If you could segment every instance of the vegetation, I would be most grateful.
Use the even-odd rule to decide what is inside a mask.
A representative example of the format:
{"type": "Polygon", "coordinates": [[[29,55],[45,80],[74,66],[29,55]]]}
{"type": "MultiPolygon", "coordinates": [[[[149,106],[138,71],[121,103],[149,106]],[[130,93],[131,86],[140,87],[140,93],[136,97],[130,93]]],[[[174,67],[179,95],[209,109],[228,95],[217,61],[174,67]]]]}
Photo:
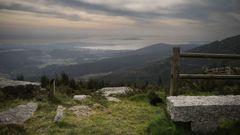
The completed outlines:
{"type": "Polygon", "coordinates": [[[23,74],[21,74],[17,76],[16,79],[16,80],[23,81],[24,81],[24,77],[23,74]]]}
{"type": "MultiPolygon", "coordinates": [[[[30,98],[19,98],[2,100],[0,103],[0,111],[2,111],[20,104],[24,104],[30,101],[38,102],[39,106],[33,117],[22,126],[16,125],[0,125],[0,134],[9,135],[16,135],[14,134],[25,135],[39,134],[48,135],[69,135],[79,134],[88,135],[104,135],[109,134],[120,135],[124,134],[129,135],[175,135],[200,135],[200,133],[193,133],[190,129],[190,123],[173,123],[166,112],[166,105],[165,100],[167,91],[163,88],[146,83],[141,88],[143,89],[134,88],[134,91],[128,93],[120,96],[121,102],[117,103],[108,102],[101,94],[94,92],[99,88],[107,86],[107,84],[101,81],[91,79],[87,82],[77,81],[66,74],[63,74],[54,78],[56,82],[56,98],[50,100],[48,97],[50,86],[50,81],[51,79],[46,76],[41,76],[42,85],[47,89],[39,91],[30,98]],[[72,112],[67,109],[65,111],[65,117],[63,121],[58,123],[53,122],[57,107],[60,104],[67,108],[77,105],[87,105],[92,108],[94,113],[89,116],[79,118],[72,112]],[[72,98],[74,94],[87,94],[93,97],[82,101],[74,101],[72,98]],[[160,97],[164,102],[154,106],[149,103],[154,99],[160,97]],[[93,108],[96,103],[101,105],[103,107],[97,108],[93,108]]],[[[223,135],[227,134],[236,135],[240,134],[240,128],[239,130],[240,122],[238,121],[227,121],[225,120],[219,123],[218,131],[210,134],[217,135],[223,135]]],[[[205,92],[187,90],[184,94],[191,95],[208,95],[219,94],[214,92],[204,91],[205,92]]]]}
{"type": "MultiPolygon", "coordinates": [[[[67,95],[57,91],[57,99],[54,101],[50,101],[46,100],[42,101],[37,101],[34,97],[35,102],[39,102],[39,107],[32,118],[26,122],[23,126],[13,125],[0,125],[0,134],[8,135],[13,134],[30,134],[57,135],[78,134],[80,133],[86,135],[104,135],[109,134],[120,135],[124,134],[128,135],[139,135],[143,134],[156,135],[185,135],[200,134],[191,132],[189,123],[176,123],[172,122],[166,112],[164,103],[157,106],[153,106],[149,104],[150,99],[149,98],[152,92],[149,92],[145,91],[139,91],[134,94],[127,95],[121,97],[122,102],[118,103],[114,103],[106,102],[106,99],[102,98],[98,95],[93,95],[92,94],[93,98],[83,102],[79,102],[73,101],[71,97],[67,95]],[[65,112],[65,117],[63,121],[59,123],[52,122],[56,112],[57,105],[60,104],[64,105],[66,107],[70,107],[74,105],[86,105],[93,106],[94,103],[102,104],[105,108],[98,108],[94,109],[94,113],[90,116],[78,118],[70,111],[66,109],[65,112]]],[[[210,134],[223,135],[227,134],[236,135],[240,133],[238,126],[240,125],[240,122],[231,121],[225,121],[219,124],[219,128],[217,132],[210,134]]],[[[1,103],[1,108],[11,107],[24,103],[28,102],[30,100],[15,100],[10,102],[1,103]]],[[[157,90],[153,93],[163,98],[165,92],[161,89],[157,90]]]]}
{"type": "MultiPolygon", "coordinates": [[[[201,80],[181,80],[182,90],[180,90],[184,93],[185,92],[191,92],[191,90],[194,90],[194,92],[207,93],[217,95],[228,95],[232,94],[235,95],[239,95],[240,93],[240,81],[238,80],[203,80],[199,79],[201,80]]],[[[231,74],[235,74],[238,75],[240,74],[240,69],[238,68],[222,67],[220,68],[216,68],[208,69],[208,72],[204,71],[203,74],[205,73],[212,74],[227,74],[224,72],[231,72],[231,74]]]]}

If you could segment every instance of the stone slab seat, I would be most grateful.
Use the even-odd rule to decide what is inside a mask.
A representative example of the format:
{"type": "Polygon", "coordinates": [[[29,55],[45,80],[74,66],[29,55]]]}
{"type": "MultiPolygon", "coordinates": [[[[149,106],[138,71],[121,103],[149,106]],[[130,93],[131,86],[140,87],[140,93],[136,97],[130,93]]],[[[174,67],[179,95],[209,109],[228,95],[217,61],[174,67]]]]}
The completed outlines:
{"type": "Polygon", "coordinates": [[[170,115],[172,120],[176,122],[191,122],[191,127],[192,131],[205,132],[211,132],[216,130],[219,122],[222,119],[240,120],[240,95],[228,95],[226,96],[173,96],[167,97],[167,110],[170,115]]]}

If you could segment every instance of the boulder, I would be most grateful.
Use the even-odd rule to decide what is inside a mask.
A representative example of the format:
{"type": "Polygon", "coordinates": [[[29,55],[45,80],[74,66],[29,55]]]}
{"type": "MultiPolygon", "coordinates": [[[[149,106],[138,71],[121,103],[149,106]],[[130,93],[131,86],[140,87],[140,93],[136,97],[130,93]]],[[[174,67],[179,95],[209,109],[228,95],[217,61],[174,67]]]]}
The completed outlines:
{"type": "Polygon", "coordinates": [[[74,95],[73,99],[79,101],[85,100],[87,98],[92,97],[89,95],[74,95]]]}
{"type": "Polygon", "coordinates": [[[104,106],[98,103],[93,104],[93,107],[92,108],[96,110],[104,110],[106,108],[104,106]]]}
{"type": "Polygon", "coordinates": [[[74,106],[68,109],[68,110],[73,111],[73,112],[77,117],[88,116],[92,114],[93,112],[93,111],[89,106],[81,105],[77,105],[75,106],[74,106]]]}
{"type": "Polygon", "coordinates": [[[102,92],[105,97],[116,95],[120,95],[125,94],[130,91],[132,91],[134,90],[128,87],[106,87],[104,88],[103,88],[97,91],[98,92],[102,92]]]}
{"type": "Polygon", "coordinates": [[[0,124],[22,124],[32,116],[37,109],[38,105],[37,103],[30,102],[25,105],[18,105],[17,107],[13,108],[10,109],[6,111],[0,112],[0,124]]]}
{"type": "Polygon", "coordinates": [[[57,110],[56,114],[54,118],[54,122],[59,122],[63,120],[64,116],[64,112],[65,108],[62,106],[60,104],[57,108],[57,110]]]}
{"type": "Polygon", "coordinates": [[[34,86],[39,87],[40,89],[41,84],[37,82],[33,82],[23,81],[11,80],[3,78],[0,78],[0,89],[2,89],[8,87],[12,87],[25,86],[25,87],[33,85],[31,86],[34,86]]]}
{"type": "Polygon", "coordinates": [[[107,100],[111,102],[120,102],[121,100],[117,98],[113,97],[106,97],[107,100]]]}
{"type": "Polygon", "coordinates": [[[0,79],[0,92],[4,94],[3,95],[1,98],[10,98],[8,97],[15,98],[29,98],[33,96],[35,92],[36,94],[37,93],[36,91],[40,90],[41,88],[41,84],[37,82],[33,82],[21,81],[12,80],[1,78],[0,79]]]}

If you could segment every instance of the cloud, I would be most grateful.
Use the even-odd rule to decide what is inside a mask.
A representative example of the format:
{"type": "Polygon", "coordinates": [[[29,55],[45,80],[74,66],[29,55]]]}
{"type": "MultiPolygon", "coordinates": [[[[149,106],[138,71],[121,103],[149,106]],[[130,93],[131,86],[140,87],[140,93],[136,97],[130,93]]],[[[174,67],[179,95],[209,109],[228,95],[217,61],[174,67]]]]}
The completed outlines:
{"type": "Polygon", "coordinates": [[[84,11],[91,14],[111,16],[121,16],[130,18],[135,21],[140,22],[147,21],[148,19],[171,18],[187,19],[192,20],[208,21],[209,17],[213,14],[219,14],[224,16],[222,17],[227,17],[236,21],[235,17],[225,13],[231,13],[240,14],[240,0],[220,0],[216,1],[202,0],[198,0],[194,1],[190,0],[171,0],[171,2],[168,0],[160,0],[162,1],[154,0],[116,0],[112,1],[106,0],[40,0],[42,1],[27,0],[28,3],[32,3],[29,5],[20,4],[23,2],[18,0],[13,1],[6,4],[0,3],[0,9],[16,10],[36,13],[46,15],[53,17],[66,19],[74,21],[78,21],[84,19],[78,14],[71,13],[67,14],[63,11],[71,8],[80,12],[84,11]],[[42,10],[38,5],[44,6],[49,8],[42,10]],[[57,7],[63,8],[61,10],[55,8],[57,7]],[[51,8],[52,8],[56,10],[51,10],[51,8]]]}
{"type": "MultiPolygon", "coordinates": [[[[30,29],[38,28],[44,32],[48,29],[51,33],[65,33],[68,37],[72,33],[76,36],[79,32],[82,35],[99,35],[103,36],[103,33],[109,36],[114,35],[123,36],[123,38],[130,36],[139,37],[139,35],[144,36],[150,36],[165,40],[171,40],[175,39],[183,41],[189,39],[194,40],[194,38],[198,40],[200,38],[209,40],[230,35],[239,34],[240,30],[240,0],[158,0],[0,0],[0,24],[5,24],[0,27],[0,29],[4,29],[10,33],[15,33],[17,29],[13,28],[11,32],[8,28],[27,26],[30,29]],[[58,25],[57,30],[61,27],[64,31],[58,32],[50,29],[58,25]],[[18,21],[13,23],[13,21],[17,16],[19,16],[18,21]],[[87,31],[91,30],[91,34],[87,34],[83,29],[87,31]],[[37,20],[37,25],[30,20],[37,20]],[[70,30],[74,29],[74,33],[70,30]],[[65,31],[71,31],[68,33],[65,31]]],[[[21,35],[24,32],[20,32],[21,35]]]]}
{"type": "Polygon", "coordinates": [[[69,7],[80,10],[84,10],[88,12],[92,12],[98,14],[105,14],[113,16],[125,16],[137,19],[142,18],[140,19],[158,18],[165,17],[187,19],[199,20],[203,20],[207,19],[210,14],[215,13],[219,13],[219,14],[231,12],[235,12],[240,13],[240,0],[218,0],[218,2],[214,1],[204,0],[199,0],[195,1],[185,0],[179,1],[173,0],[174,2],[169,4],[165,0],[161,1],[155,0],[151,0],[147,3],[146,0],[137,0],[139,1],[132,0],[136,3],[134,4],[129,0],[123,0],[124,4],[119,1],[121,0],[116,0],[116,2],[111,2],[107,3],[102,1],[96,3],[79,0],[49,0],[50,3],[53,4],[69,7]],[[174,4],[172,3],[177,2],[174,4]]]}
{"type": "MultiPolygon", "coordinates": [[[[194,1],[174,6],[169,9],[170,11],[172,8],[172,13],[168,16],[170,16],[178,18],[183,18],[188,19],[205,21],[209,19],[209,15],[210,16],[213,14],[217,14],[222,15],[223,18],[226,17],[227,13],[235,13],[240,14],[240,1],[238,0],[227,0],[229,1],[223,0],[214,1],[204,0],[197,0],[199,1],[194,1]]],[[[235,19],[233,18],[232,18],[233,20],[235,19]]]]}
{"type": "Polygon", "coordinates": [[[162,14],[163,13],[149,12],[141,12],[125,9],[127,8],[122,8],[121,5],[115,5],[113,8],[111,5],[105,4],[100,4],[90,3],[85,1],[75,0],[49,0],[48,2],[52,4],[54,4],[69,7],[80,10],[84,10],[91,13],[102,14],[104,14],[112,16],[123,16],[141,18],[150,18],[156,16],[161,16],[162,14]]]}
{"type": "Polygon", "coordinates": [[[36,7],[34,6],[26,5],[18,3],[4,4],[1,3],[0,6],[0,10],[12,10],[28,12],[35,13],[50,17],[61,18],[74,21],[78,21],[82,19],[81,18],[79,15],[73,14],[66,14],[58,11],[43,9],[45,10],[36,7]]]}

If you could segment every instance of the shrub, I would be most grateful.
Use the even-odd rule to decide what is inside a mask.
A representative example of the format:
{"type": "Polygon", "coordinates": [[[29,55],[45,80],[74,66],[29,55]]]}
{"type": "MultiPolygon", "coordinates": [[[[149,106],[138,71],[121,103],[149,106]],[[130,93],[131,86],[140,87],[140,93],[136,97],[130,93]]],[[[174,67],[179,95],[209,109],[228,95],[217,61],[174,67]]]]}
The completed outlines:
{"type": "Polygon", "coordinates": [[[69,86],[62,85],[58,87],[57,86],[56,91],[67,94],[69,96],[73,96],[76,92],[75,93],[76,90],[69,87],[69,86]]]}
{"type": "Polygon", "coordinates": [[[151,135],[175,135],[176,129],[175,125],[174,124],[174,123],[169,120],[163,117],[166,117],[162,115],[160,116],[151,122],[149,126],[147,128],[147,133],[151,135]]]}
{"type": "Polygon", "coordinates": [[[69,77],[66,73],[62,73],[61,76],[61,83],[66,85],[69,84],[69,77]]]}
{"type": "Polygon", "coordinates": [[[37,95],[39,91],[39,87],[33,85],[30,85],[26,86],[22,86],[12,87],[8,86],[10,87],[6,87],[2,89],[0,89],[0,90],[4,99],[11,98],[9,99],[14,98],[31,98],[37,95]]]}
{"type": "Polygon", "coordinates": [[[73,89],[77,89],[78,87],[78,86],[75,80],[74,79],[70,79],[69,86],[69,87],[73,89]]]}
{"type": "Polygon", "coordinates": [[[106,107],[108,106],[108,102],[105,96],[101,95],[103,94],[99,92],[95,92],[91,94],[92,97],[92,101],[100,104],[106,107]]]}
{"type": "Polygon", "coordinates": [[[131,97],[130,95],[129,100],[134,101],[141,101],[148,102],[149,99],[148,98],[146,94],[137,94],[132,96],[131,97]]]}
{"type": "Polygon", "coordinates": [[[16,80],[23,81],[24,81],[24,76],[21,74],[17,76],[16,79],[16,80]]]}
{"type": "Polygon", "coordinates": [[[42,75],[44,76],[41,76],[41,86],[42,88],[46,88],[50,83],[50,81],[46,75],[42,75]]]}
{"type": "Polygon", "coordinates": [[[20,125],[11,124],[7,125],[0,125],[0,134],[3,135],[25,135],[26,133],[26,128],[25,130],[24,126],[20,125]]]}
{"type": "Polygon", "coordinates": [[[157,106],[158,103],[162,103],[164,101],[153,91],[149,91],[148,94],[149,101],[151,105],[157,106]]]}

